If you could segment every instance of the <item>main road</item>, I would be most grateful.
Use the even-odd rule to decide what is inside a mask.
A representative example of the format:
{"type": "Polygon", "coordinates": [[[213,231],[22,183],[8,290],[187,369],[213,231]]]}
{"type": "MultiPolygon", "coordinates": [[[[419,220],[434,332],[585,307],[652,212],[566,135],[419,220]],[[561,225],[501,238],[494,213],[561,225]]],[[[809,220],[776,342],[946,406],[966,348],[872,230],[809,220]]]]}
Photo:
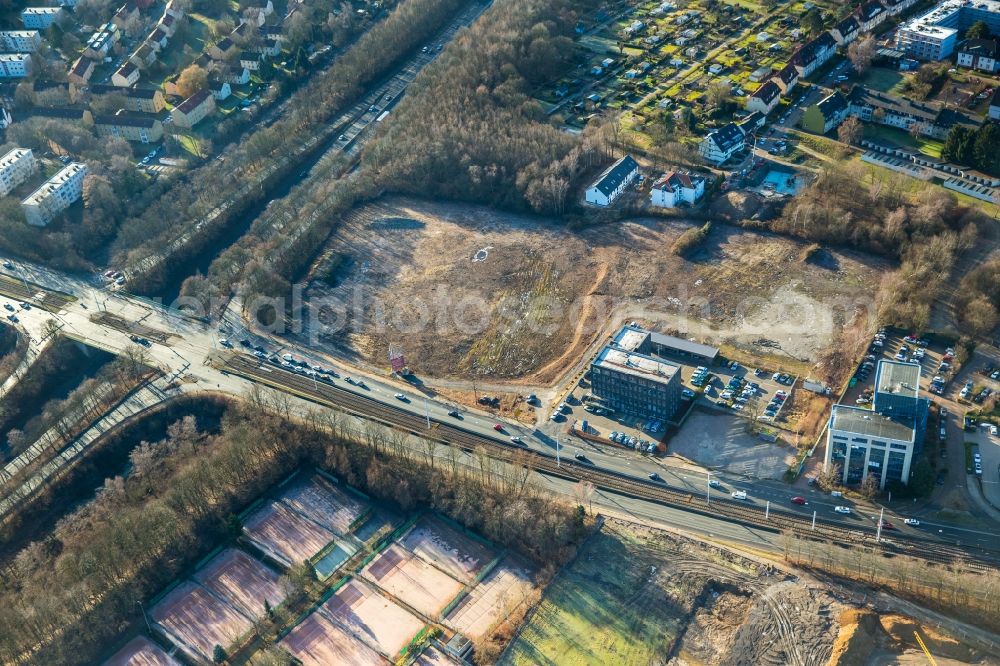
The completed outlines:
{"type": "MultiPolygon", "coordinates": [[[[706,471],[615,448],[595,445],[565,433],[555,438],[536,429],[426,396],[394,378],[363,375],[344,362],[289,344],[286,340],[235,327],[241,322],[208,323],[149,301],[111,290],[88,278],[74,277],[17,260],[0,271],[0,304],[14,308],[20,330],[37,341],[48,337],[54,325],[65,335],[117,354],[135,345],[131,336],[146,338],[148,359],[168,376],[183,380],[175,383],[180,393],[219,392],[241,397],[257,382],[316,404],[331,407],[467,450],[480,449],[491,456],[512,461],[515,450],[531,459],[533,467],[555,480],[553,487],[572,493],[570,482],[589,481],[607,497],[616,497],[636,514],[659,515],[679,525],[700,525],[700,531],[718,531],[735,522],[775,531],[791,526],[808,531],[815,511],[817,529],[836,541],[870,539],[875,534],[874,506],[856,506],[853,514],[845,517],[833,512],[835,504],[848,504],[817,491],[808,493],[804,507],[789,502],[796,492],[782,484],[748,480],[742,477],[712,473],[722,486],[708,490],[706,471]],[[729,495],[738,489],[747,492],[747,501],[734,501],[729,495]],[[655,471],[661,480],[647,478],[655,471]],[[36,304],[25,310],[24,301],[36,304]]],[[[949,554],[962,551],[985,556],[1000,544],[1000,534],[941,523],[925,523],[917,528],[903,527],[901,515],[886,515],[898,528],[890,537],[898,543],[919,544],[919,550],[949,554]]]]}

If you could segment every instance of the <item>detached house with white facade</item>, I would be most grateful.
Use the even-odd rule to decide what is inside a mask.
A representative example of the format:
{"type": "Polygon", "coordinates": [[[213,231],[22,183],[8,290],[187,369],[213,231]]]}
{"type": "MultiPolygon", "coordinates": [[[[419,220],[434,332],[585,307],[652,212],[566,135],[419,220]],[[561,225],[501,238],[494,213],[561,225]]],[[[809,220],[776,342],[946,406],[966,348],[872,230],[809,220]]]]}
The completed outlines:
{"type": "Polygon", "coordinates": [[[674,208],[683,203],[694,204],[704,195],[706,180],[703,176],[689,172],[672,171],[665,174],[652,184],[650,201],[652,206],[666,208],[674,208]]]}

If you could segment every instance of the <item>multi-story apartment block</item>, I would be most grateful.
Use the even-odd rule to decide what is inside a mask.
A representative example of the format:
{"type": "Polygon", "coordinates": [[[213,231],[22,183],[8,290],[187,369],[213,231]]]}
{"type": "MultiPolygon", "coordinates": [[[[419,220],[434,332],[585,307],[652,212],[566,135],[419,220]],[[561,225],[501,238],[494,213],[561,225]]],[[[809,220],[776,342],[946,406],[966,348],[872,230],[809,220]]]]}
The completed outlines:
{"type": "Polygon", "coordinates": [[[61,22],[65,16],[65,11],[60,7],[28,7],[21,12],[21,19],[24,26],[27,29],[45,30],[55,22],[61,22]]]}
{"type": "Polygon", "coordinates": [[[918,102],[855,85],[848,97],[848,113],[866,122],[873,122],[908,131],[913,131],[940,140],[945,139],[954,126],[961,125],[973,130],[979,127],[980,121],[962,112],[951,109],[934,102],[918,102]]]}
{"type": "Polygon", "coordinates": [[[70,163],[42,185],[30,195],[21,202],[28,223],[35,226],[45,226],[59,213],[69,207],[82,196],[83,181],[87,171],[86,165],[81,163],[70,163]]]}
{"type": "Polygon", "coordinates": [[[900,25],[896,35],[896,46],[910,57],[922,60],[941,60],[949,57],[955,49],[960,35],[975,22],[983,21],[993,35],[1000,34],[1000,0],[947,0],[932,9],[900,25]]]}
{"type": "Polygon", "coordinates": [[[746,137],[740,127],[732,122],[722,127],[712,131],[699,143],[699,153],[709,162],[716,165],[722,164],[745,147],[746,137]]]}
{"type": "Polygon", "coordinates": [[[175,125],[185,128],[191,128],[215,110],[215,100],[211,91],[206,89],[196,93],[174,108],[173,115],[173,121],[175,125]]]}
{"type": "Polygon", "coordinates": [[[0,78],[22,78],[27,76],[31,73],[32,63],[32,58],[30,54],[14,53],[0,53],[0,78]]]}
{"type": "Polygon", "coordinates": [[[6,196],[15,188],[25,182],[36,171],[36,163],[32,151],[28,149],[15,148],[0,158],[0,196],[6,196]]]}
{"type": "Polygon", "coordinates": [[[26,53],[33,53],[38,49],[42,42],[41,33],[37,30],[12,30],[8,31],[0,31],[0,49],[7,52],[26,53]]]}
{"type": "Polygon", "coordinates": [[[88,40],[83,54],[95,60],[101,60],[109,53],[111,49],[120,37],[120,32],[115,24],[109,22],[93,33],[88,40]]]}
{"type": "Polygon", "coordinates": [[[124,107],[127,111],[153,114],[162,111],[165,106],[165,99],[161,89],[148,87],[133,87],[123,88],[115,85],[99,84],[90,85],[90,92],[94,95],[121,94],[124,98],[124,107]]]}
{"type": "Polygon", "coordinates": [[[115,115],[98,115],[94,117],[95,128],[99,136],[111,136],[120,137],[133,142],[149,143],[161,140],[163,135],[162,123],[154,116],[141,114],[130,113],[120,109],[115,115]]]}

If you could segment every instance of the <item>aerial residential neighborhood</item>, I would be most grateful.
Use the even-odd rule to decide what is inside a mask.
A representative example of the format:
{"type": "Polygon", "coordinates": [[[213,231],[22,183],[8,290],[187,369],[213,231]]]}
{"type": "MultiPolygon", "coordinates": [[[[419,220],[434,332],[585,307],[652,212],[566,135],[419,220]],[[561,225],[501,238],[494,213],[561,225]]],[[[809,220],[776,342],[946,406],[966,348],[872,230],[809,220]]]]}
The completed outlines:
{"type": "Polygon", "coordinates": [[[933,664],[1000,666],[1000,0],[56,0],[0,8],[0,664],[136,666],[637,665],[866,666],[933,664]]]}

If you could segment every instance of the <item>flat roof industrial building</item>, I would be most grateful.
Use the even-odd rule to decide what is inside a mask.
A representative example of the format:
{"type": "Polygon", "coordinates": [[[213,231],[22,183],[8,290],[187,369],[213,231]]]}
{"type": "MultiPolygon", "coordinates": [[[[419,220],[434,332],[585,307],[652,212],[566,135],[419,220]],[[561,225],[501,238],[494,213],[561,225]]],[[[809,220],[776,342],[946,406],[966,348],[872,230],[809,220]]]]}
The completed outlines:
{"type": "Polygon", "coordinates": [[[694,360],[700,363],[710,364],[715,362],[719,354],[718,348],[702,344],[674,336],[645,330],[635,325],[630,324],[622,327],[613,340],[612,345],[626,350],[648,355],[653,354],[664,356],[675,356],[694,360]]]}

